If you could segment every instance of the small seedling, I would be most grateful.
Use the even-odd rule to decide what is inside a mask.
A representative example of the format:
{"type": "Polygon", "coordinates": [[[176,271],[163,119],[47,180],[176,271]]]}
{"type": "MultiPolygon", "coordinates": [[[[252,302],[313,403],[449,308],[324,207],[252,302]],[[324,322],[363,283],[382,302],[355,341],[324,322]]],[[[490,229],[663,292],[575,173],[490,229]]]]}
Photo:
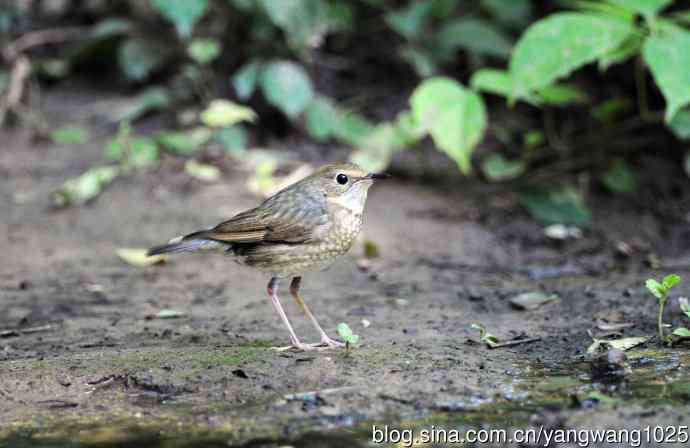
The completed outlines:
{"type": "Polygon", "coordinates": [[[471,325],[471,329],[472,328],[479,331],[480,335],[480,341],[486,344],[488,347],[493,348],[500,342],[497,337],[487,332],[484,326],[475,323],[471,325]]]}
{"type": "Polygon", "coordinates": [[[668,294],[672,287],[680,282],[681,278],[677,274],[672,274],[667,276],[660,282],[654,279],[648,279],[645,284],[647,288],[658,300],[659,305],[658,322],[658,335],[661,341],[668,342],[669,340],[664,334],[663,314],[665,305],[668,299],[668,294]]]}
{"type": "Polygon", "coordinates": [[[346,323],[339,323],[336,328],[339,335],[346,343],[346,349],[348,349],[352,346],[356,346],[360,341],[359,335],[354,334],[350,328],[346,323]]]}

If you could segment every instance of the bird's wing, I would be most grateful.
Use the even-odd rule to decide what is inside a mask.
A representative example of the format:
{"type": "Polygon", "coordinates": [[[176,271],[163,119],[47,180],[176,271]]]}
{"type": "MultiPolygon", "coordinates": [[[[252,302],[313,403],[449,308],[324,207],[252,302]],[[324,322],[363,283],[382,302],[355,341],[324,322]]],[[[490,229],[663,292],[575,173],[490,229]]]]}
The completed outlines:
{"type": "Polygon", "coordinates": [[[308,241],[313,239],[328,226],[328,217],[325,200],[322,195],[311,194],[310,192],[296,192],[287,190],[272,197],[256,208],[243,212],[220,224],[206,233],[207,238],[220,241],[235,243],[281,242],[292,243],[298,243],[308,241]]]}

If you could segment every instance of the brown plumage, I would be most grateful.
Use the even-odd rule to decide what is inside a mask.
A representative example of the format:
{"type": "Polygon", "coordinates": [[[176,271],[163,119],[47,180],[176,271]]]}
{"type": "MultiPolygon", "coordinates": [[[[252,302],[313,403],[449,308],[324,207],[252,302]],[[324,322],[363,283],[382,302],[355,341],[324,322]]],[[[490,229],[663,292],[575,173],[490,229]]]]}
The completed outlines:
{"type": "Polygon", "coordinates": [[[290,331],[292,346],[305,350],[321,345],[330,347],[343,345],[327,336],[299,296],[300,277],[302,273],[327,268],[340,256],[350,249],[361,227],[363,211],[368,189],[375,179],[385,176],[366,173],[354,164],[325,165],[311,175],[280,191],[255,208],[242,212],[210,229],[195,232],[173,240],[166,245],[155,247],[148,251],[150,255],[168,253],[220,250],[233,254],[240,263],[270,273],[269,293],[279,314],[290,331]],[[296,336],[278,300],[277,289],[279,278],[294,277],[290,292],[321,334],[321,344],[302,344],[296,336]]]}

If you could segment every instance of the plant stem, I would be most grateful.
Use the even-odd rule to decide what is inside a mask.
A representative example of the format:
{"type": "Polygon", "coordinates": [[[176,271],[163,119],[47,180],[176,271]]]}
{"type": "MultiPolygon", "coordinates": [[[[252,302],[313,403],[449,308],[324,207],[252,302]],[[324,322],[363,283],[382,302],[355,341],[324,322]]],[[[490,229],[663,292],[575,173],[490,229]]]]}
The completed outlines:
{"type": "Polygon", "coordinates": [[[658,326],[658,331],[659,337],[662,342],[666,341],[664,334],[663,327],[663,314],[666,301],[666,297],[664,297],[659,299],[659,303],[658,326]]]}

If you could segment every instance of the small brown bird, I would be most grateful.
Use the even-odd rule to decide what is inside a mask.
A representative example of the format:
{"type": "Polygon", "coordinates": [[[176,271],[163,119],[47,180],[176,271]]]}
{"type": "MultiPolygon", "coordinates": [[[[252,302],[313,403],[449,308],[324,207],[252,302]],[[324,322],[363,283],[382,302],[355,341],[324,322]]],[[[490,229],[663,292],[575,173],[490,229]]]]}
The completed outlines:
{"type": "Polygon", "coordinates": [[[152,248],[148,251],[149,255],[184,252],[198,252],[210,250],[218,250],[235,255],[241,264],[258,269],[271,275],[267,289],[273,305],[290,333],[291,349],[308,350],[345,346],[342,342],[330,338],[322,328],[299,294],[302,273],[326,269],[351,248],[361,228],[363,213],[368,191],[375,180],[387,177],[383,174],[367,173],[354,164],[335,164],[322,167],[309,176],[287,187],[266,200],[259,206],[241,213],[211,229],[199,231],[171,240],[168,244],[152,248]],[[321,341],[313,345],[300,342],[279,301],[278,290],[280,279],[291,277],[290,293],[321,336],[321,341]]]}

